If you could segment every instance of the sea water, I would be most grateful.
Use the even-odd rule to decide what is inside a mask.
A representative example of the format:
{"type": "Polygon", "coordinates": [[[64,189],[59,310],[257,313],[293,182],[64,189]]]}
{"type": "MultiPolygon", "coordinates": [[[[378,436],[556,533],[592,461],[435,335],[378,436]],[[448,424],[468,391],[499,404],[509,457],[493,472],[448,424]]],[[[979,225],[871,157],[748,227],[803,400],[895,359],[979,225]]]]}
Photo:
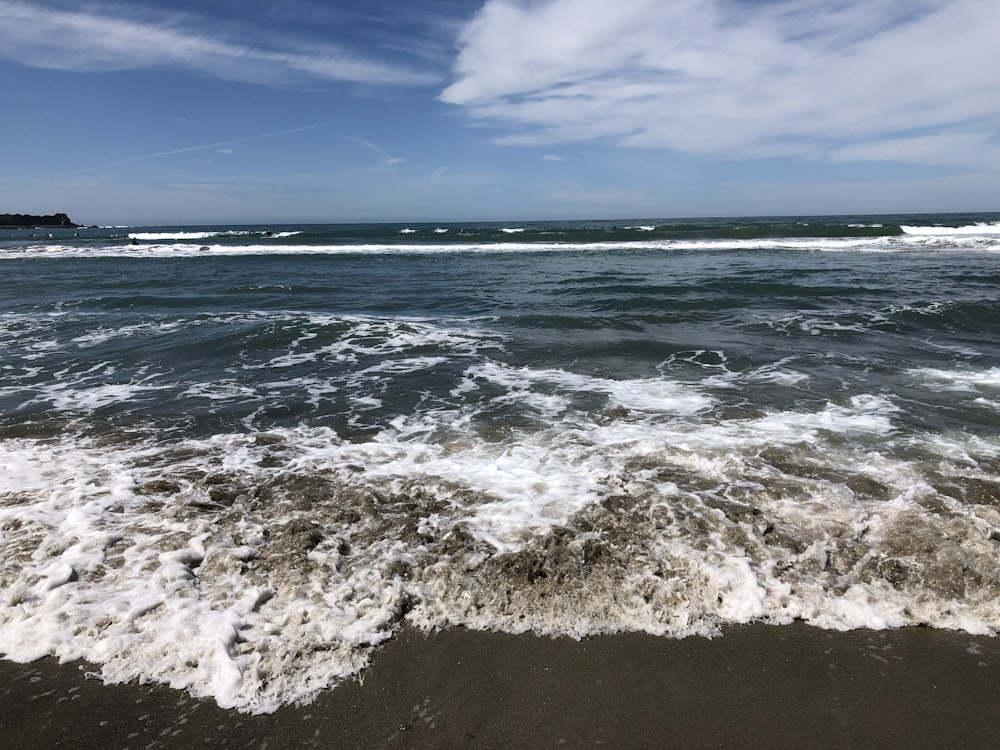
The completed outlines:
{"type": "Polygon", "coordinates": [[[355,676],[403,623],[573,636],[633,630],[673,637],[714,634],[724,623],[802,621],[834,630],[924,625],[993,635],[1000,618],[1000,214],[479,224],[172,227],[2,231],[0,248],[0,653],[21,662],[47,655],[93,663],[107,681],[156,680],[244,711],[271,711],[355,676]]]}

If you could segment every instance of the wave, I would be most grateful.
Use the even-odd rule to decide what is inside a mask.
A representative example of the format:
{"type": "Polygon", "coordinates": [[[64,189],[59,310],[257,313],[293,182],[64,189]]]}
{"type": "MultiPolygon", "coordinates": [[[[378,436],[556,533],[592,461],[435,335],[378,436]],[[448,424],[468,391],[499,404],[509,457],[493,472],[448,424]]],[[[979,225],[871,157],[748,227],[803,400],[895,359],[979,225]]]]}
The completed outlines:
{"type": "MultiPolygon", "coordinates": [[[[733,252],[761,250],[857,253],[958,252],[1000,253],[1000,237],[988,234],[962,233],[949,235],[928,233],[876,238],[826,238],[722,239],[685,240],[679,239],[607,240],[579,242],[545,240],[525,241],[469,241],[468,236],[461,241],[425,242],[419,241],[328,244],[321,243],[285,244],[228,243],[206,244],[154,241],[146,234],[144,244],[37,244],[0,247],[0,259],[35,257],[197,257],[210,256],[283,255],[503,253],[602,252],[733,252]]],[[[185,240],[201,238],[199,233],[191,233],[185,240]]]]}
{"type": "MultiPolygon", "coordinates": [[[[927,502],[935,487],[987,485],[996,478],[986,469],[1000,447],[937,439],[920,441],[930,466],[925,471],[883,450],[894,431],[895,406],[871,394],[809,410],[778,410],[729,421],[710,417],[710,400],[695,389],[667,381],[607,381],[563,372],[510,369],[495,365],[470,367],[457,397],[468,407],[430,409],[395,419],[369,441],[350,441],[327,427],[299,427],[168,441],[66,435],[56,440],[13,439],[0,443],[0,463],[19,469],[2,486],[6,585],[0,608],[0,652],[25,662],[46,655],[95,662],[105,679],[166,681],[243,711],[259,712],[302,701],[358,671],[403,621],[427,628],[455,626],[578,637],[627,629],[677,637],[715,633],[720,623],[801,621],[836,629],[924,624],[992,634],[1000,618],[993,590],[998,574],[987,510],[927,502]],[[540,415],[538,430],[479,431],[472,411],[476,405],[517,404],[540,415]],[[581,389],[607,400],[607,408],[589,416],[576,409],[581,389]],[[947,456],[965,456],[963,466],[940,472],[947,456]]],[[[228,385],[216,383],[206,398],[227,398],[228,385]]]]}
{"type": "Polygon", "coordinates": [[[993,252],[1000,241],[1000,223],[995,214],[978,215],[938,215],[746,218],[708,219],[639,219],[624,221],[438,224],[327,224],[288,226],[153,227],[133,228],[125,234],[95,227],[41,238],[22,233],[0,238],[0,255],[71,254],[74,247],[96,254],[115,254],[126,244],[153,247],[156,254],[171,246],[178,254],[203,253],[255,253],[267,248],[274,252],[290,252],[286,246],[292,244],[302,252],[446,252],[494,252],[499,245],[510,252],[559,251],[570,248],[584,250],[752,250],[757,248],[857,252],[892,252],[912,249],[938,251],[953,249],[993,252]]]}
{"type": "Polygon", "coordinates": [[[302,234],[300,230],[292,231],[281,231],[275,232],[267,230],[208,230],[204,231],[181,231],[159,232],[134,232],[127,235],[128,239],[143,241],[165,241],[178,240],[183,241],[224,237],[242,237],[251,236],[285,238],[302,234]]]}
{"type": "Polygon", "coordinates": [[[276,253],[495,252],[530,252],[541,251],[730,250],[778,249],[853,252],[941,251],[956,250],[994,252],[1000,242],[1000,222],[992,215],[934,215],[886,216],[800,217],[606,221],[440,224],[340,224],[280,226],[134,228],[125,235],[106,230],[84,229],[73,235],[60,234],[42,239],[25,234],[0,239],[0,255],[71,255],[74,248],[92,255],[165,254],[251,254],[267,251],[276,253]]]}
{"type": "MultiPolygon", "coordinates": [[[[508,359],[512,340],[485,320],[344,316],[326,312],[261,311],[144,319],[128,327],[80,319],[63,346],[80,366],[53,361],[49,378],[32,369],[60,350],[49,321],[19,313],[6,321],[4,344],[13,354],[40,353],[21,374],[8,370],[3,383],[53,424],[52,435],[28,437],[9,419],[0,443],[0,653],[25,661],[46,655],[91,661],[109,682],[138,679],[174,684],[242,711],[261,712],[304,700],[364,669],[373,651],[405,622],[428,629],[453,626],[576,637],[627,630],[679,637],[715,634],[722,623],[803,621],[834,629],[927,625],[994,634],[1000,627],[996,546],[1000,445],[995,436],[906,430],[903,400],[877,390],[736,409],[723,402],[757,382],[794,390],[810,377],[785,360],[740,371],[720,353],[698,350],[670,357],[657,375],[613,377],[508,359]],[[212,374],[142,364],[139,378],[117,371],[117,356],[167,348],[224,358],[212,374]],[[209,427],[161,430],[147,410],[151,399],[209,427]],[[141,416],[120,430],[106,417],[127,407],[141,416]],[[706,379],[677,377],[684,362],[703,368],[706,379]]],[[[942,383],[994,395],[1000,374],[995,370],[912,370],[908,376],[931,392],[942,383]]]]}
{"type": "Polygon", "coordinates": [[[986,370],[972,371],[964,370],[960,371],[931,368],[921,368],[910,371],[912,375],[938,384],[944,387],[952,388],[956,390],[973,390],[977,388],[1000,389],[1000,368],[993,368],[986,370]]]}
{"type": "Polygon", "coordinates": [[[910,235],[937,236],[988,235],[1000,235],[1000,222],[979,222],[970,225],[952,226],[942,226],[938,225],[928,226],[900,226],[903,232],[910,235]]]}

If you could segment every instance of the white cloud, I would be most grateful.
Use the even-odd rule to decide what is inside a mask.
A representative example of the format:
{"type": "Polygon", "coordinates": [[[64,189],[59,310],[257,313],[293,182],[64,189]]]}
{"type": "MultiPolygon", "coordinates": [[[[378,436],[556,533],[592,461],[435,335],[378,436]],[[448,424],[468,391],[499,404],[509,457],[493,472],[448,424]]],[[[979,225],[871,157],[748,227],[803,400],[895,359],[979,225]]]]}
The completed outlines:
{"type": "Polygon", "coordinates": [[[965,156],[951,162],[933,149],[982,135],[961,135],[995,128],[1000,111],[1000,10],[997,0],[840,0],[771,0],[763,3],[744,0],[489,0],[461,32],[453,83],[440,94],[443,101],[466,108],[470,116],[510,127],[501,143],[543,145],[603,138],[624,146],[651,147],[732,158],[788,155],[845,159],[889,158],[961,165],[965,156]],[[957,129],[960,134],[932,140],[957,129]]]}
{"type": "MultiPolygon", "coordinates": [[[[429,84],[434,78],[409,69],[358,56],[336,46],[301,43],[279,46],[246,43],[216,27],[210,35],[193,30],[197,20],[177,15],[169,16],[123,17],[120,4],[104,10],[85,9],[69,11],[37,3],[0,0],[0,56],[29,66],[74,71],[104,71],[149,68],[182,68],[222,79],[269,84],[279,84],[318,80],[386,84],[429,84]]],[[[201,18],[198,28],[209,25],[201,18]]]]}
{"type": "Polygon", "coordinates": [[[560,156],[555,154],[546,154],[542,156],[542,160],[556,162],[565,161],[565,157],[560,156]]]}

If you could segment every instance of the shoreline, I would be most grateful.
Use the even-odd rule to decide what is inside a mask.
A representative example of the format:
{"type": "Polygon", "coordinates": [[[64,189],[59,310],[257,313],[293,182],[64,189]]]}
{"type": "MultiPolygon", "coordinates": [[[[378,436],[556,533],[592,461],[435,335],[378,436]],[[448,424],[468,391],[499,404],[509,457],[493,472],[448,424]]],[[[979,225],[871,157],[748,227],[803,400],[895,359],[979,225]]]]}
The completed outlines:
{"type": "Polygon", "coordinates": [[[145,748],[233,747],[246,748],[396,748],[699,747],[833,747],[995,747],[995,690],[1000,681],[1000,639],[932,629],[827,631],[799,623],[786,626],[758,624],[725,627],[722,637],[673,639],[630,632],[577,640],[453,629],[427,634],[408,627],[377,651],[362,677],[324,692],[307,706],[287,706],[270,715],[245,715],[161,685],[109,685],[84,676],[89,667],[48,658],[27,665],[0,660],[0,744],[21,749],[130,747],[145,748]]]}

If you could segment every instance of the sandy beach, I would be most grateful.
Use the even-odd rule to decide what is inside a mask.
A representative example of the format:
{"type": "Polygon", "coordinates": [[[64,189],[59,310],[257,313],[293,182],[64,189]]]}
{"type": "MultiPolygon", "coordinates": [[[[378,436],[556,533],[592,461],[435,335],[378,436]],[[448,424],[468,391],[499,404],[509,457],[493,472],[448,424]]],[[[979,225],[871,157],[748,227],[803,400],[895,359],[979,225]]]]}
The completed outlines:
{"type": "Polygon", "coordinates": [[[272,715],[247,716],[159,685],[107,685],[85,676],[88,667],[46,660],[26,665],[1,661],[0,744],[13,748],[353,748],[744,747],[777,748],[823,747],[980,748],[995,747],[996,686],[1000,680],[1000,640],[920,627],[888,631],[830,632],[798,624],[785,627],[756,625],[727,628],[721,638],[675,640],[637,634],[622,634],[575,641],[452,629],[428,635],[408,629],[379,650],[362,680],[343,684],[306,706],[285,708],[272,715]]]}

